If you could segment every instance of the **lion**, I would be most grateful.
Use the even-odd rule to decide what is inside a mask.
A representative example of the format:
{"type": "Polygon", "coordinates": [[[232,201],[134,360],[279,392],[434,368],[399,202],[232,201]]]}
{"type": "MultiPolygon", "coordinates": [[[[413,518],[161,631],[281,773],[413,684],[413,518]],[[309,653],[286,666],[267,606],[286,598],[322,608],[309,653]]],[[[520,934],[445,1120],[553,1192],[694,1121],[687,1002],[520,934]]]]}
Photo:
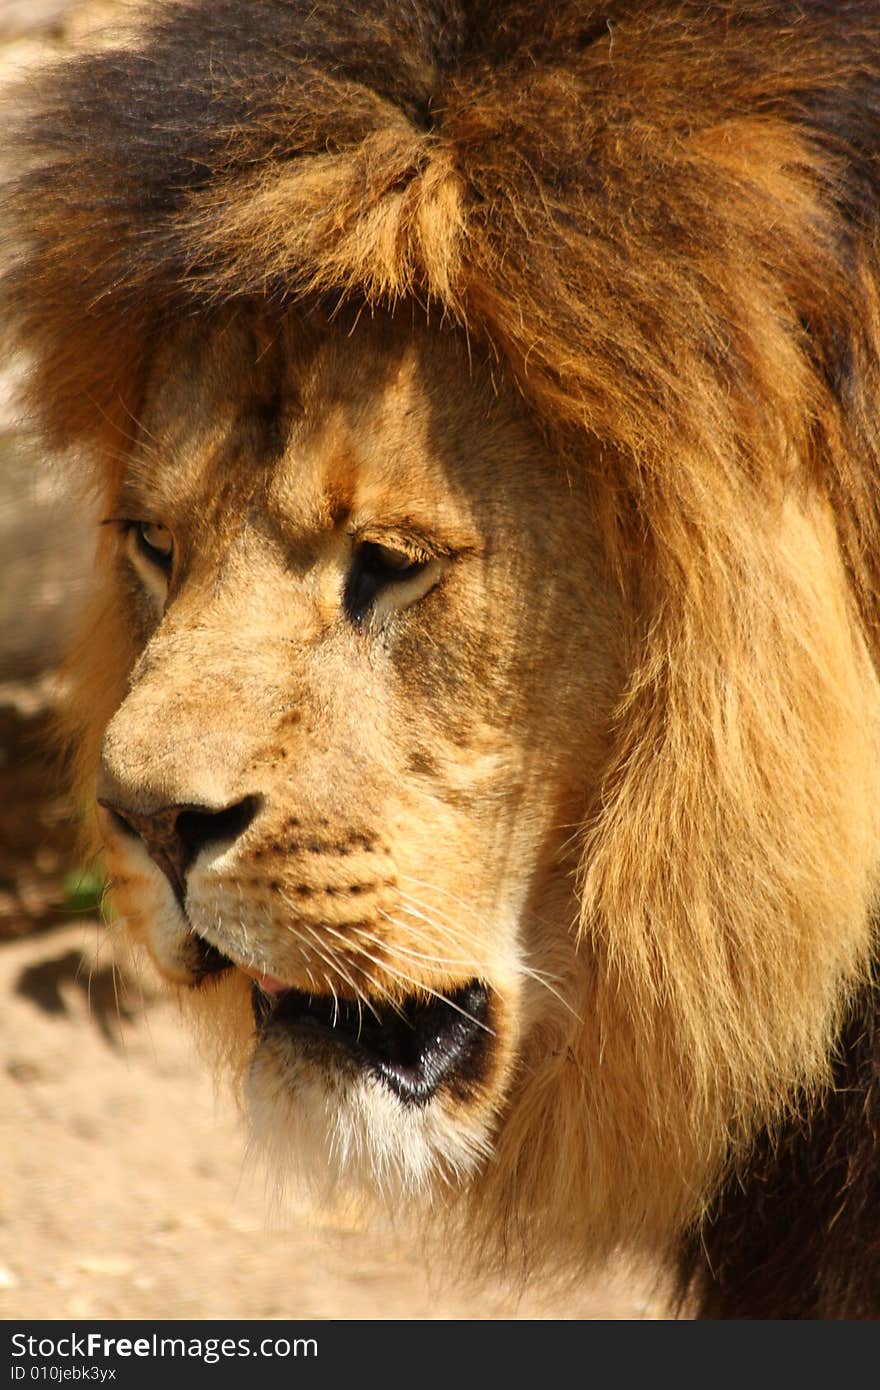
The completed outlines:
{"type": "Polygon", "coordinates": [[[816,0],[559,0],[372,0],[362,5],[180,0],[155,5],[131,43],[61,64],[31,90],[4,214],[12,249],[2,295],[11,341],[30,361],[26,403],[48,450],[69,454],[101,501],[95,596],[70,659],[68,733],[80,787],[93,805],[118,921],[213,1031],[214,1050],[240,1079],[252,1124],[277,1170],[456,1235],[476,1263],[579,1272],[623,1249],[646,1250],[676,1272],[681,1311],[713,1318],[848,1318],[880,1315],[875,937],[880,851],[880,469],[878,459],[880,13],[866,0],[831,7],[816,0]]]}

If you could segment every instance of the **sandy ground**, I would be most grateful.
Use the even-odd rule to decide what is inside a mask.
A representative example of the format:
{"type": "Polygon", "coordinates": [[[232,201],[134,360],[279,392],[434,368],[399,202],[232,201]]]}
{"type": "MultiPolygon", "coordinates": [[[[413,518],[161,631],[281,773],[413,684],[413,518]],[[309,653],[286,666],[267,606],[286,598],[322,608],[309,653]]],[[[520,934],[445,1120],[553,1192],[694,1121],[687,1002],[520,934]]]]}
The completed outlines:
{"type": "Polygon", "coordinates": [[[0,996],[3,1000],[4,1038],[0,1092],[0,1148],[4,1171],[0,1197],[0,1318],[377,1319],[653,1319],[665,1317],[662,1300],[649,1278],[614,1268],[572,1294],[531,1286],[517,1295],[493,1283],[479,1292],[463,1285],[459,1269],[428,1271],[412,1251],[298,1208],[273,1216],[260,1182],[244,1173],[242,1128],[230,1100],[216,1094],[170,1002],[141,994],[131,981],[117,990],[108,957],[107,928],[80,921],[0,946],[0,996]]]}

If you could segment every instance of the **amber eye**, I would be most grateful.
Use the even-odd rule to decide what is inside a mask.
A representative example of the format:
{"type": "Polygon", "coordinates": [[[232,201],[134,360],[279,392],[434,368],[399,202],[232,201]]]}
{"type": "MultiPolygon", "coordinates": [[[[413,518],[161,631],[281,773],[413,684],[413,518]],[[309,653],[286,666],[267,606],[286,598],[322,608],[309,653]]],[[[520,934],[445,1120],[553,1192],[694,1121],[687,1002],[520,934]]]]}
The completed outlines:
{"type": "Polygon", "coordinates": [[[428,557],[419,557],[398,548],[375,542],[363,542],[357,546],[345,589],[345,608],[352,620],[357,621],[363,618],[380,592],[391,585],[400,584],[420,574],[431,562],[428,557]]]}
{"type": "Polygon", "coordinates": [[[160,568],[166,573],[170,572],[174,551],[174,542],[170,531],[162,524],[145,521],[134,523],[133,529],[139,550],[148,561],[160,568]]]}

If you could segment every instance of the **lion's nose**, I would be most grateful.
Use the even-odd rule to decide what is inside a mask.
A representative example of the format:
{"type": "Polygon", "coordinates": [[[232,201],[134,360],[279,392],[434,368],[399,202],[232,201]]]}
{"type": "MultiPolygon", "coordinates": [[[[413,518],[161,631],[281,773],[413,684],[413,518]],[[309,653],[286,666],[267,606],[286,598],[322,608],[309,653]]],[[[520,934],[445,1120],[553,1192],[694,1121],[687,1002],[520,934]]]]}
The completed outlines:
{"type": "Polygon", "coordinates": [[[153,860],[167,877],[179,901],[183,904],[187,872],[201,851],[208,846],[234,841],[249,827],[262,803],[259,796],[251,795],[228,807],[216,809],[196,804],[185,804],[162,807],[148,814],[137,811],[115,801],[98,796],[98,801],[115,819],[118,828],[141,839],[153,860]]]}

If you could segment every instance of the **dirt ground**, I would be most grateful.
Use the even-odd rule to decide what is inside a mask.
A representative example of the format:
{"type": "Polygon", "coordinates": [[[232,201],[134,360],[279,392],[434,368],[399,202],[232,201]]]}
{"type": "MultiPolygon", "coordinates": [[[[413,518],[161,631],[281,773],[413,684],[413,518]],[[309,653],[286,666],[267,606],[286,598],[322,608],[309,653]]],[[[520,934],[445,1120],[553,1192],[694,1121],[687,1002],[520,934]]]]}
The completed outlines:
{"type": "Polygon", "coordinates": [[[575,1292],[559,1293],[534,1285],[517,1294],[494,1283],[481,1290],[465,1287],[458,1268],[428,1271],[412,1251],[296,1207],[275,1215],[259,1180],[245,1172],[243,1132],[230,1099],[217,1095],[170,1002],[145,993],[130,977],[114,983],[107,927],[80,920],[0,945],[0,991],[4,1019],[0,1106],[0,1152],[4,1169],[0,1197],[0,1317],[37,1319],[158,1318],[225,1319],[657,1319],[665,1316],[662,1298],[649,1276],[612,1268],[575,1292]]]}

